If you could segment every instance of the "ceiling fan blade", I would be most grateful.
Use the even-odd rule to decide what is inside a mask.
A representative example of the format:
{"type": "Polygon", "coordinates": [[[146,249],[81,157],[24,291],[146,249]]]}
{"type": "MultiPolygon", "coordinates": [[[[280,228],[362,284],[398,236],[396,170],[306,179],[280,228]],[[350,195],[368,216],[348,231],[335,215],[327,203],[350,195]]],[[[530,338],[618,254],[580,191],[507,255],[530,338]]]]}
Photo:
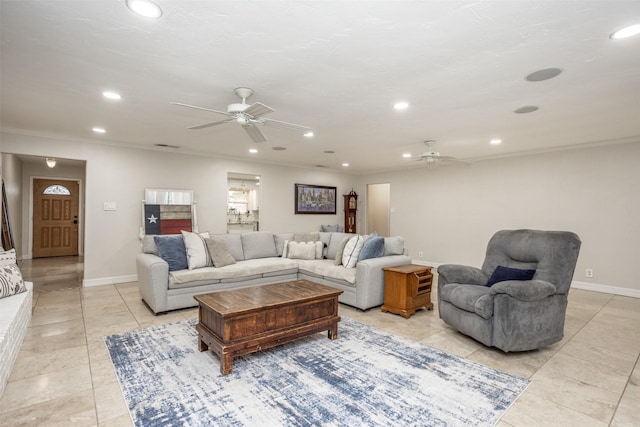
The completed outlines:
{"type": "Polygon", "coordinates": [[[197,106],[182,103],[172,102],[170,103],[173,105],[175,105],[189,108],[212,112],[229,116],[233,115],[226,112],[215,110],[197,106]]]}
{"type": "Polygon", "coordinates": [[[274,109],[270,107],[259,102],[256,102],[243,111],[246,114],[248,114],[254,117],[259,117],[261,116],[276,111],[274,109]]]}
{"type": "Polygon", "coordinates": [[[261,119],[260,123],[268,127],[276,128],[287,131],[303,134],[313,131],[309,127],[270,119],[261,119]]]}
{"type": "Polygon", "coordinates": [[[458,159],[454,157],[448,156],[438,156],[440,160],[456,162],[468,165],[471,165],[472,163],[467,161],[458,159]]]}
{"type": "Polygon", "coordinates": [[[221,120],[222,121],[209,122],[195,126],[187,127],[187,129],[194,130],[215,126],[227,123],[232,122],[236,119],[234,118],[229,118],[231,119],[221,120]]]}
{"type": "Polygon", "coordinates": [[[250,125],[244,125],[242,126],[252,140],[257,143],[264,142],[268,141],[267,140],[267,139],[257,126],[253,124],[248,124],[250,125]]]}

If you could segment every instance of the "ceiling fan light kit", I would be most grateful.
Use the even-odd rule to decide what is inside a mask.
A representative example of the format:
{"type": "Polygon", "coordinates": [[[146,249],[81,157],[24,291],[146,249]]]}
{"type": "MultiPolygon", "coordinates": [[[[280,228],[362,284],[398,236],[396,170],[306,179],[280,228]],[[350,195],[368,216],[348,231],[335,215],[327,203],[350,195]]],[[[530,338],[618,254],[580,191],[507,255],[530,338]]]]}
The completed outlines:
{"type": "Polygon", "coordinates": [[[174,105],[207,111],[228,116],[231,118],[201,124],[189,127],[187,129],[197,130],[232,122],[235,122],[243,128],[252,141],[258,143],[267,141],[266,137],[257,126],[259,125],[279,129],[286,131],[300,134],[306,137],[313,137],[313,132],[309,127],[262,117],[267,114],[274,112],[273,108],[259,102],[252,104],[247,104],[246,100],[255,93],[252,89],[245,87],[239,87],[234,90],[237,96],[241,97],[241,103],[232,103],[227,106],[227,111],[225,112],[192,105],[175,102],[171,103],[174,105]]]}
{"type": "Polygon", "coordinates": [[[448,162],[462,164],[467,166],[471,165],[471,162],[466,161],[458,159],[454,157],[448,156],[443,156],[438,152],[433,149],[433,145],[437,142],[434,140],[427,140],[423,142],[428,146],[428,151],[424,152],[419,155],[418,161],[424,161],[426,166],[429,168],[436,168],[439,164],[443,164],[448,162]]]}

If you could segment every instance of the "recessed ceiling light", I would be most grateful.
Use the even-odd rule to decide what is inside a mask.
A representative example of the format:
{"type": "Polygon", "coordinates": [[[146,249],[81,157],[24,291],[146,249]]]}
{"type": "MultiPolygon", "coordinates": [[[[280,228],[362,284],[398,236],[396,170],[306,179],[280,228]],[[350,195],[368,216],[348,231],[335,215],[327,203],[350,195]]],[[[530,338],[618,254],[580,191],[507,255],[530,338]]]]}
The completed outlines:
{"type": "Polygon", "coordinates": [[[99,133],[102,134],[106,133],[106,130],[104,128],[98,127],[93,127],[92,129],[95,133],[99,133]]]}
{"type": "Polygon", "coordinates": [[[547,80],[555,77],[560,74],[562,70],[558,68],[548,68],[546,69],[538,70],[526,76],[526,80],[534,82],[547,80]]]}
{"type": "Polygon", "coordinates": [[[401,102],[396,102],[393,107],[394,109],[399,110],[403,110],[408,108],[409,104],[408,102],[404,101],[399,101],[401,102]]]}
{"type": "Polygon", "coordinates": [[[502,140],[500,139],[495,138],[490,140],[490,144],[494,145],[498,145],[502,143],[502,140]]]}
{"type": "Polygon", "coordinates": [[[640,34],[640,24],[635,24],[623,28],[614,32],[610,36],[611,39],[622,39],[634,36],[640,34]]]}
{"type": "Polygon", "coordinates": [[[403,153],[402,156],[404,158],[410,158],[412,157],[411,153],[403,153]]]}
{"type": "Polygon", "coordinates": [[[524,114],[533,112],[538,110],[540,108],[537,106],[530,105],[528,106],[524,106],[514,110],[515,113],[520,114],[524,114]]]}
{"type": "Polygon", "coordinates": [[[113,100],[119,100],[122,98],[120,94],[112,91],[105,91],[102,93],[105,98],[113,100]]]}
{"type": "Polygon", "coordinates": [[[254,148],[250,149],[249,148],[249,152],[253,154],[258,153],[258,150],[254,148]]]}
{"type": "Polygon", "coordinates": [[[315,134],[311,131],[309,131],[305,133],[304,132],[303,136],[309,138],[313,137],[314,135],[315,134]]]}
{"type": "Polygon", "coordinates": [[[348,162],[343,162],[345,163],[342,163],[343,168],[344,167],[348,167],[350,166],[348,162]]]}
{"type": "Polygon", "coordinates": [[[162,11],[160,7],[156,4],[148,0],[126,0],[126,4],[129,9],[136,14],[143,17],[156,19],[162,16],[162,11]]]}

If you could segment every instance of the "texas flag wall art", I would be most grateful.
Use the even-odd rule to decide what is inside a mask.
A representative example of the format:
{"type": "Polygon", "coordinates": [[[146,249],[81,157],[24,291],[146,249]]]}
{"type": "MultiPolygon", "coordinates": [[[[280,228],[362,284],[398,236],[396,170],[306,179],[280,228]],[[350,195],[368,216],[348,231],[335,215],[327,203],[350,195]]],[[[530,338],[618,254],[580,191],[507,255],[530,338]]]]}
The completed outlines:
{"type": "Polygon", "coordinates": [[[145,224],[145,234],[153,235],[164,234],[180,234],[181,230],[188,231],[192,231],[192,216],[191,205],[170,205],[144,204],[145,224]]]}

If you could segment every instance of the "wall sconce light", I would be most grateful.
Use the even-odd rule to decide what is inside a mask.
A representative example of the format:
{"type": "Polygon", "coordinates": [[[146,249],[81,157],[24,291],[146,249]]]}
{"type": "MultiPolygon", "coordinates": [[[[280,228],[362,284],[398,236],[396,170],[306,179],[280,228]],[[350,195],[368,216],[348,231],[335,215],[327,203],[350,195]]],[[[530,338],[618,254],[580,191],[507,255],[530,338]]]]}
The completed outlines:
{"type": "Polygon", "coordinates": [[[48,157],[46,159],[46,163],[49,168],[53,168],[55,167],[57,162],[56,158],[48,157]]]}

